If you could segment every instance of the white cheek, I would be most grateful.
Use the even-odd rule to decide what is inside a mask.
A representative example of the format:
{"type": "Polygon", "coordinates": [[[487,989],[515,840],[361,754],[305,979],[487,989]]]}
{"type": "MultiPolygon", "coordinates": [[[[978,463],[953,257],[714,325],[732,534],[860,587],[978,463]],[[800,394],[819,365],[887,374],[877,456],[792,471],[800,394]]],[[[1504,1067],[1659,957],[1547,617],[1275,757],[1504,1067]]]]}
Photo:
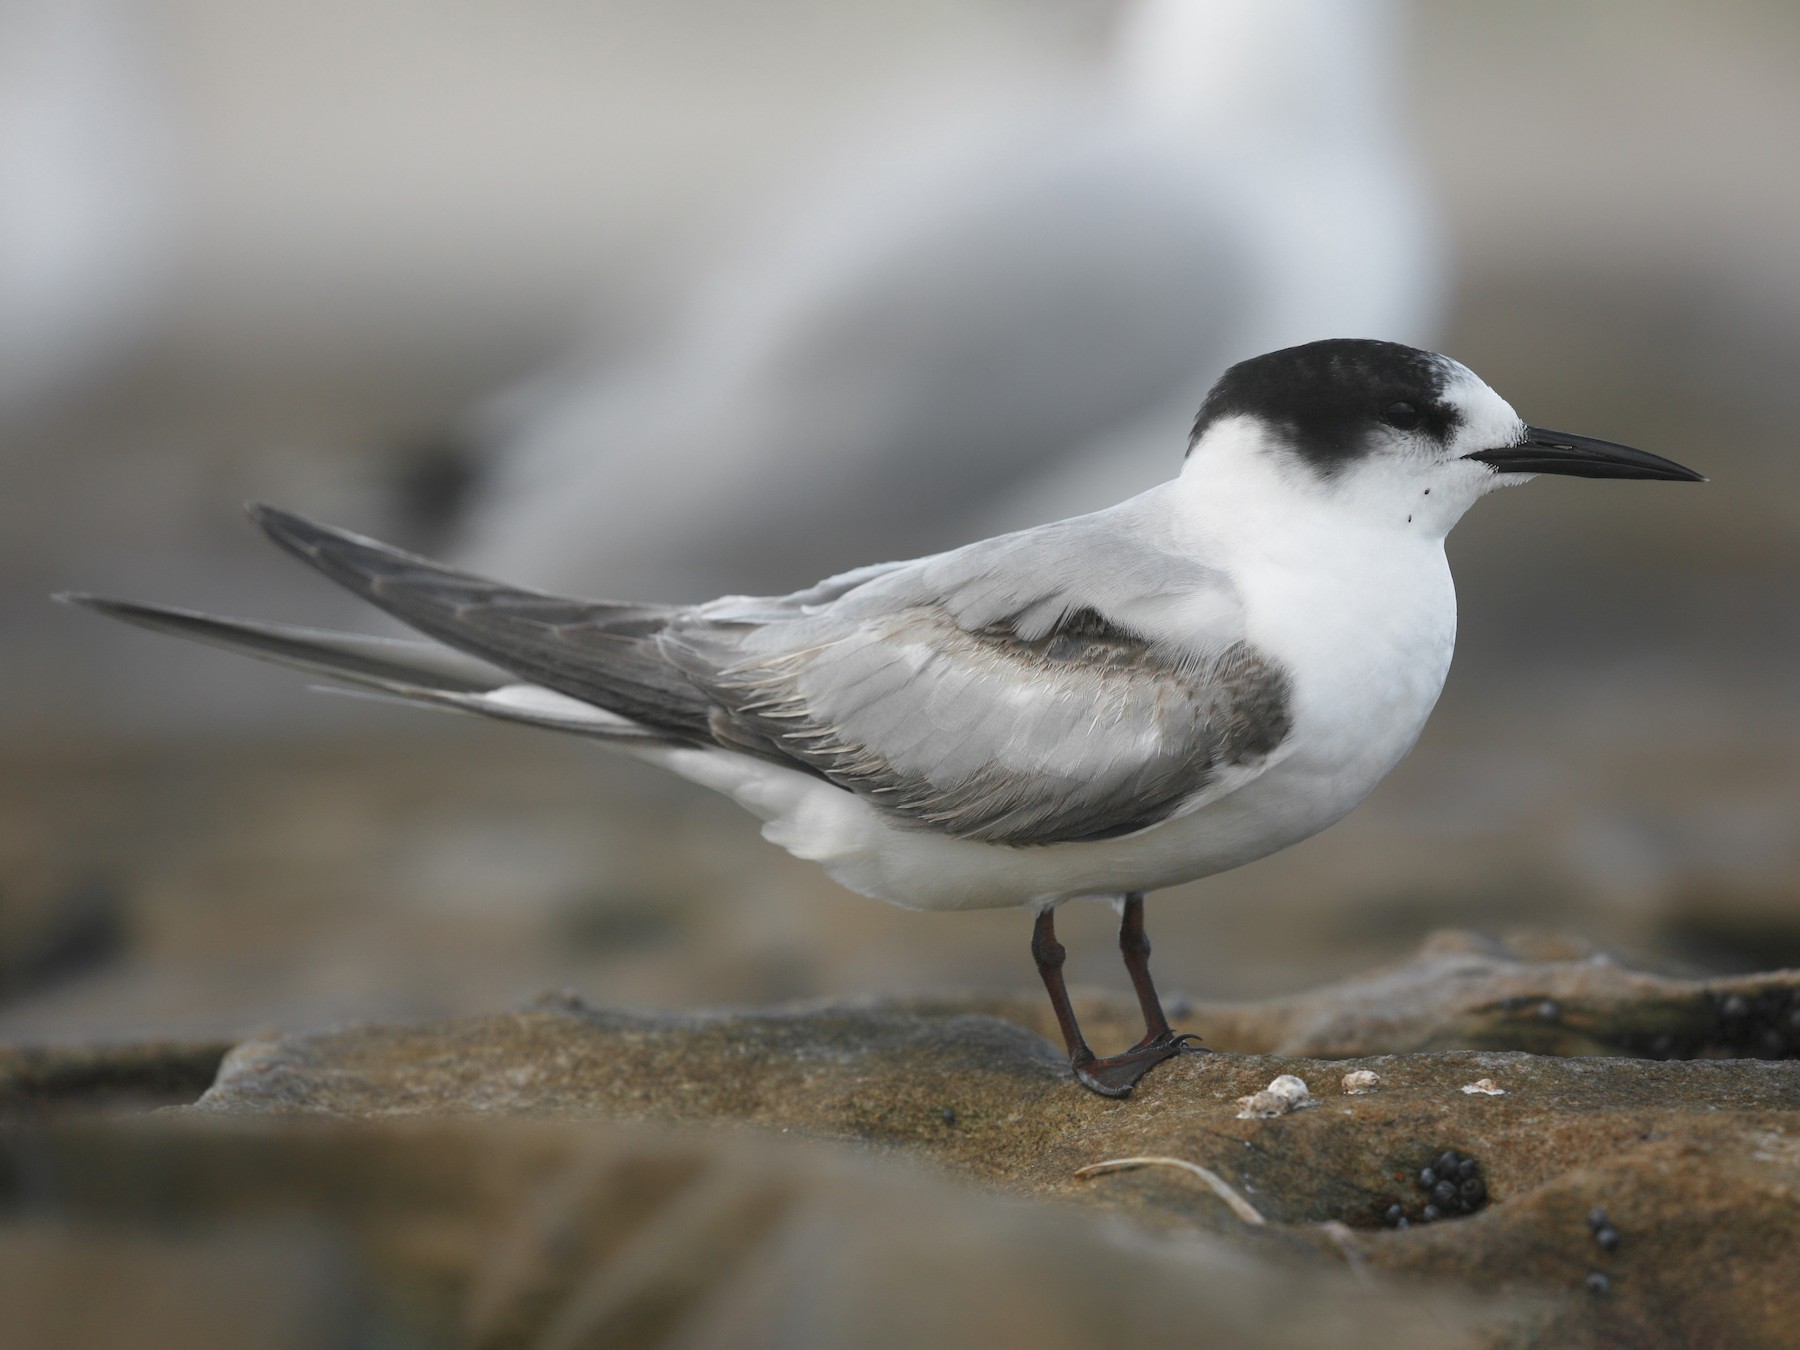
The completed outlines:
{"type": "Polygon", "coordinates": [[[1476,501],[1500,484],[1497,480],[1501,477],[1477,462],[1451,459],[1414,474],[1404,491],[1390,501],[1401,508],[1405,527],[1409,532],[1442,538],[1476,501]]]}

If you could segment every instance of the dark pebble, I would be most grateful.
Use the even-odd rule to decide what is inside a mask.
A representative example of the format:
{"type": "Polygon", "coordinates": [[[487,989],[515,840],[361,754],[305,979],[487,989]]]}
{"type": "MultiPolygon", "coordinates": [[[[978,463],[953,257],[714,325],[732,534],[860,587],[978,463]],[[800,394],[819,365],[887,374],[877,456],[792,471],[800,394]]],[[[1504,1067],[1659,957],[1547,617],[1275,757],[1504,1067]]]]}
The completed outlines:
{"type": "Polygon", "coordinates": [[[1586,1280],[1586,1287],[1589,1294],[1596,1296],[1603,1296],[1609,1293],[1611,1288],[1610,1279],[1603,1273],[1595,1271],[1589,1274],[1586,1280]]]}
{"type": "Polygon", "coordinates": [[[1418,1188],[1424,1193],[1427,1203],[1419,1213],[1417,1222],[1429,1222],[1448,1217],[1471,1214],[1480,1209],[1488,1196],[1479,1160],[1452,1149],[1444,1151],[1434,1163],[1421,1169],[1417,1175],[1418,1188]]]}
{"type": "Polygon", "coordinates": [[[1758,1050],[1760,1058],[1776,1059],[1784,1057],[1788,1048],[1786,1037],[1779,1030],[1769,1028],[1764,1030],[1758,1040],[1758,1050]]]}
{"type": "Polygon", "coordinates": [[[1384,1217],[1386,1223],[1391,1227],[1399,1227],[1406,1221],[1403,1210],[1400,1204],[1396,1203],[1389,1206],[1384,1217]]]}
{"type": "Polygon", "coordinates": [[[1536,1016],[1541,1020],[1547,1022],[1556,1022],[1560,1020],[1562,1015],[1561,1005],[1555,1000],[1547,999],[1540,1002],[1536,1008],[1536,1016]]]}
{"type": "Polygon", "coordinates": [[[941,1119],[943,1124],[947,1127],[954,1127],[958,1122],[958,1118],[957,1113],[953,1107],[945,1106],[941,1112],[941,1119]]]}
{"type": "Polygon", "coordinates": [[[1593,1208],[1588,1212],[1587,1220],[1589,1227],[1596,1230],[1609,1224],[1609,1219],[1605,1210],[1600,1208],[1593,1208]]]}
{"type": "Polygon", "coordinates": [[[1609,1225],[1598,1227],[1594,1232],[1594,1240],[1604,1250],[1610,1252],[1616,1250],[1620,1244],[1620,1235],[1617,1229],[1609,1225]]]}
{"type": "Polygon", "coordinates": [[[1658,1059],[1666,1059],[1670,1057],[1675,1047],[1674,1037],[1665,1033],[1654,1037],[1649,1045],[1650,1054],[1658,1059]]]}
{"type": "Polygon", "coordinates": [[[1740,1020],[1748,1016],[1751,1010],[1748,1002],[1742,995],[1734,994],[1725,998],[1720,1007],[1720,1015],[1724,1018],[1730,1020],[1740,1020]]]}

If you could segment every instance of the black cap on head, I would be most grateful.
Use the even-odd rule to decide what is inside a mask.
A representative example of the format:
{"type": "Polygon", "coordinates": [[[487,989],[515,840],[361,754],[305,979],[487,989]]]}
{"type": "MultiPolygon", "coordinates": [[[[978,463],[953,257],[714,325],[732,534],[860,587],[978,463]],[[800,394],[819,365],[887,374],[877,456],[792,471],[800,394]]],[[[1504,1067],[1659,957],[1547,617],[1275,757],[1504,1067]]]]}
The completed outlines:
{"type": "Polygon", "coordinates": [[[1190,448],[1216,421],[1236,415],[1251,415],[1281,430],[1293,450],[1318,472],[1330,476],[1363,454],[1375,429],[1416,430],[1445,440],[1460,422],[1460,414],[1442,399],[1453,365],[1436,354],[1395,343],[1369,339],[1329,339],[1280,350],[1245,360],[1229,368],[1209,392],[1195,421],[1190,448]]]}

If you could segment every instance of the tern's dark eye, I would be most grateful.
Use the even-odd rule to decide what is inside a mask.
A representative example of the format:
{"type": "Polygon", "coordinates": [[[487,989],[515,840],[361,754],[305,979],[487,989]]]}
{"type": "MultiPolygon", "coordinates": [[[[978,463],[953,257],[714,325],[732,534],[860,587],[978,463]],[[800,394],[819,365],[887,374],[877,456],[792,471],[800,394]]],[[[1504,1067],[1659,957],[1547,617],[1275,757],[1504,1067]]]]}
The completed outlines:
{"type": "Polygon", "coordinates": [[[1387,406],[1382,415],[1385,422],[1398,429],[1409,430],[1417,426],[1420,419],[1419,409],[1412,402],[1398,401],[1387,406]]]}

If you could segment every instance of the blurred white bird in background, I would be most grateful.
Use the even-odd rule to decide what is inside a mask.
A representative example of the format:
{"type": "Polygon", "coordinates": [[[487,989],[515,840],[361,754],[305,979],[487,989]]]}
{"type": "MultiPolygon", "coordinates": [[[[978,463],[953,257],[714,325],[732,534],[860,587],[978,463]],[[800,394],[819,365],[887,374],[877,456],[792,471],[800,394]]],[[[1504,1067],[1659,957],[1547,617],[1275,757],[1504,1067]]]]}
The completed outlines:
{"type": "Polygon", "coordinates": [[[947,547],[977,535],[1094,509],[1160,482],[1207,386],[1236,359],[1318,338],[1376,334],[1430,347],[1439,323],[1445,270],[1435,220],[1403,133],[1404,35],[1396,7],[1386,0],[1145,0],[1125,12],[1102,76],[1029,127],[966,127],[934,157],[851,190],[837,177],[774,254],[745,259],[703,291],[670,341],[630,366],[570,371],[492,405],[485,478],[461,526],[463,564],[547,588],[684,601],[727,591],[769,594],[862,561],[947,547]]]}
{"type": "Polygon", "coordinates": [[[0,0],[0,424],[10,424],[80,395],[142,338],[171,279],[176,230],[175,140],[167,97],[141,17],[108,0],[0,0]]]}

